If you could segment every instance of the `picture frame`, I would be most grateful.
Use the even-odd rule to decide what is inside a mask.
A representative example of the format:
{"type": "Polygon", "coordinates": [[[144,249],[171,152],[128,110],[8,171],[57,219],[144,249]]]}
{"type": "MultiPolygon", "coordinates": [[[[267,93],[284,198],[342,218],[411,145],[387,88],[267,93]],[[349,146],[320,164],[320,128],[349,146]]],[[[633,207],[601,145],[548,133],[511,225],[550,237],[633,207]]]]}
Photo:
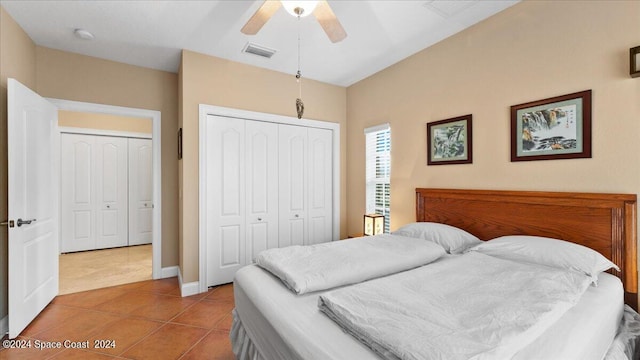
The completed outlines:
{"type": "Polygon", "coordinates": [[[640,46],[636,46],[638,47],[631,48],[630,51],[630,76],[633,78],[640,77],[640,46]]]}
{"type": "Polygon", "coordinates": [[[182,128],[179,128],[178,131],[178,158],[179,160],[182,159],[182,128]]]}
{"type": "Polygon", "coordinates": [[[555,97],[511,106],[511,161],[553,160],[560,159],[591,158],[591,90],[583,91],[555,97]]]}
{"type": "Polygon", "coordinates": [[[460,164],[468,164],[472,163],[472,114],[468,114],[463,116],[427,123],[427,165],[433,165],[460,164]]]}

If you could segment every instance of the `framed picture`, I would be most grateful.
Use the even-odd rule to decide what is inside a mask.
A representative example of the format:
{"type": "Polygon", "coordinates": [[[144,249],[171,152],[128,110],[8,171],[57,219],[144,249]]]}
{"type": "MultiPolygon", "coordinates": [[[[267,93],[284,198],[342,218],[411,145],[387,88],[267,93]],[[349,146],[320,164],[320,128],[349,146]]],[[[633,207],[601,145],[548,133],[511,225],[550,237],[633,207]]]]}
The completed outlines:
{"type": "Polygon", "coordinates": [[[558,159],[591,158],[591,89],[580,92],[551,98],[517,105],[511,106],[511,161],[547,160],[558,159]]]}
{"type": "Polygon", "coordinates": [[[640,46],[636,46],[638,47],[631,48],[630,51],[630,76],[634,78],[636,77],[640,77],[640,46]]]}
{"type": "Polygon", "coordinates": [[[178,131],[178,159],[182,159],[182,128],[179,128],[178,131]]]}
{"type": "Polygon", "coordinates": [[[456,164],[465,164],[472,163],[472,114],[463,116],[427,123],[427,165],[433,165],[456,164]]]}

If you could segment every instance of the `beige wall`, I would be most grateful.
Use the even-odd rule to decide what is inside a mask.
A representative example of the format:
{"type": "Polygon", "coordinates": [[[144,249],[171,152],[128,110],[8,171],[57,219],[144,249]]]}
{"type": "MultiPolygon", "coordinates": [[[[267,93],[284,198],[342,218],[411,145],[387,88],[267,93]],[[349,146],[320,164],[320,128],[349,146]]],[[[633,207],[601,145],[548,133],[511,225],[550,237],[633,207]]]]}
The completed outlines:
{"type": "MultiPolygon", "coordinates": [[[[0,169],[4,169],[0,174],[0,221],[7,219],[7,121],[7,77],[15,78],[44,97],[154,110],[160,111],[162,118],[162,201],[163,205],[162,222],[163,243],[162,248],[162,267],[178,265],[178,171],[176,150],[177,146],[178,96],[178,78],[177,74],[118,63],[36,46],[28,36],[1,6],[0,8],[0,169]]],[[[0,319],[7,315],[7,227],[0,227],[0,319]]],[[[151,132],[143,128],[137,128],[136,132],[151,132]]]]}
{"type": "Polygon", "coordinates": [[[178,91],[177,74],[130,65],[51,49],[38,46],[36,50],[37,57],[37,92],[45,97],[161,111],[162,201],[162,267],[178,265],[178,194],[177,153],[178,91]]]}
{"type": "Polygon", "coordinates": [[[640,1],[524,1],[454,36],[348,88],[348,199],[348,229],[351,234],[360,231],[365,206],[364,181],[364,128],[386,122],[392,125],[391,229],[415,220],[415,187],[502,189],[639,193],[640,186],[640,80],[629,77],[629,48],[640,45],[640,1]],[[510,162],[510,106],[587,89],[593,89],[593,159],[510,162]],[[473,164],[426,166],[426,123],[473,113],[473,164]]]}
{"type": "MultiPolygon", "coordinates": [[[[7,78],[14,78],[32,89],[36,87],[36,46],[28,36],[1,6],[0,9],[0,171],[0,222],[8,219],[7,148],[7,78]]],[[[8,241],[8,228],[0,225],[0,319],[4,318],[7,314],[8,295],[7,291],[8,261],[7,245],[8,241]]]]}
{"type": "Polygon", "coordinates": [[[151,134],[153,122],[151,118],[132,117],[108,114],[92,113],[58,110],[58,125],[61,127],[69,127],[128,132],[151,134]]]}
{"type": "MultiPolygon", "coordinates": [[[[181,166],[180,188],[182,189],[181,208],[181,252],[180,265],[184,283],[198,281],[198,196],[198,104],[206,104],[295,117],[295,99],[297,95],[297,85],[293,74],[280,73],[196,53],[184,50],[182,55],[181,78],[181,110],[184,144],[181,166]]],[[[341,226],[342,237],[346,235],[346,168],[346,88],[303,79],[305,111],[305,118],[340,123],[341,127],[341,226]]]]}
{"type": "MultiPolygon", "coordinates": [[[[430,187],[619,192],[638,193],[640,189],[640,143],[636,139],[640,131],[640,79],[631,79],[628,74],[628,48],[639,45],[640,1],[603,2],[584,1],[562,2],[525,1],[346,89],[305,79],[305,100],[307,118],[341,123],[341,235],[360,232],[364,203],[364,128],[386,122],[392,126],[392,229],[414,219],[414,187],[430,187]],[[585,90],[593,89],[593,159],[510,163],[509,158],[509,105],[585,90]],[[426,166],[426,122],[473,113],[474,162],[468,165],[426,166]]],[[[293,75],[274,72],[188,51],[183,51],[181,69],[178,75],[55,50],[36,46],[4,10],[0,9],[0,168],[6,169],[6,78],[14,77],[46,97],[156,110],[162,111],[163,205],[163,267],[180,264],[184,282],[198,281],[198,103],[255,111],[294,116],[294,101],[297,91],[293,75]],[[176,133],[179,123],[184,129],[184,161],[176,161],[176,133]]],[[[0,269],[0,318],[6,314],[6,261],[0,269]]],[[[6,174],[5,170],[0,177],[0,218],[5,219],[7,214],[6,174]]],[[[0,256],[6,259],[6,228],[0,228],[0,256]]]]}

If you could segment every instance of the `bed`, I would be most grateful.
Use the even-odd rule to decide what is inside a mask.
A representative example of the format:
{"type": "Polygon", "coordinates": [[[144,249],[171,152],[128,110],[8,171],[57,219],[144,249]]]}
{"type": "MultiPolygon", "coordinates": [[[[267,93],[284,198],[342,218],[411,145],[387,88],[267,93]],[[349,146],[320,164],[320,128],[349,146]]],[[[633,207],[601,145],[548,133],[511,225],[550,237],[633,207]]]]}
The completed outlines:
{"type": "MultiPolygon", "coordinates": [[[[627,194],[610,194],[432,189],[416,189],[416,222],[432,222],[451,225],[469,232],[484,241],[506,235],[529,235],[560,239],[586,246],[597,251],[621,269],[598,275],[598,287],[589,287],[576,306],[572,307],[533,341],[515,354],[514,359],[558,358],[569,359],[601,359],[610,351],[622,318],[628,315],[622,305],[622,298],[630,308],[637,309],[636,206],[636,196],[627,194]]],[[[231,335],[234,351],[238,358],[267,359],[378,359],[380,355],[350,335],[318,309],[318,300],[331,290],[325,290],[296,295],[271,273],[256,265],[250,265],[239,271],[234,282],[236,307],[231,335]]],[[[337,289],[352,287],[347,284],[337,289]]],[[[619,357],[607,355],[611,359],[619,357]]]]}

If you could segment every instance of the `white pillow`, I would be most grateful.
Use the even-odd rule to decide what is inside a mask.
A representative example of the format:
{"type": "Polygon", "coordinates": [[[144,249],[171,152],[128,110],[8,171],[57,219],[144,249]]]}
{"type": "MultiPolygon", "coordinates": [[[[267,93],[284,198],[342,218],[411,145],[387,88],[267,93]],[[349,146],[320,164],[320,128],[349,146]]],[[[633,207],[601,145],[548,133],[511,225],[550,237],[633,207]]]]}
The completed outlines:
{"type": "Polygon", "coordinates": [[[589,276],[596,285],[598,274],[611,268],[621,271],[615,264],[593,249],[577,244],[557,239],[535,236],[514,235],[499,237],[488,241],[468,250],[477,251],[495,257],[511,260],[539,264],[558,268],[571,270],[589,276]]]}
{"type": "Polygon", "coordinates": [[[482,243],[477,237],[459,228],[445,224],[429,222],[418,222],[405,225],[391,233],[397,235],[422,239],[431,241],[443,247],[449,254],[458,254],[463,252],[467,249],[482,243]]]}

